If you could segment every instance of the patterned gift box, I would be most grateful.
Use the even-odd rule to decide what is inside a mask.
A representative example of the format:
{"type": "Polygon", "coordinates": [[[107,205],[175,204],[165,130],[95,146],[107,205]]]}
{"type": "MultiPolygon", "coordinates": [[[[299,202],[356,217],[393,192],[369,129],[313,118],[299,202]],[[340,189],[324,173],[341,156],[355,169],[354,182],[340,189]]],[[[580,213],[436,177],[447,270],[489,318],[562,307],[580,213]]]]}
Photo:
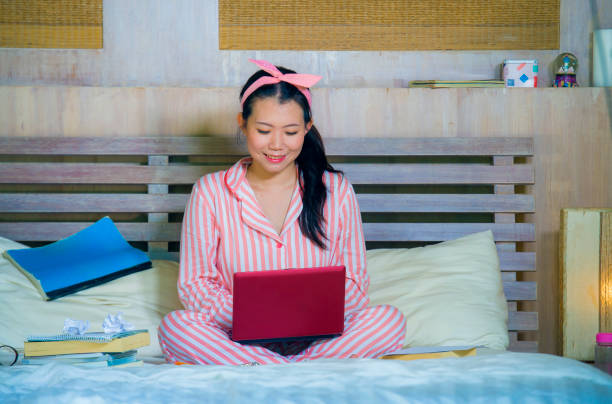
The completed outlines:
{"type": "Polygon", "coordinates": [[[538,67],[537,60],[505,60],[503,66],[503,79],[506,87],[537,87],[538,75],[538,67]]]}

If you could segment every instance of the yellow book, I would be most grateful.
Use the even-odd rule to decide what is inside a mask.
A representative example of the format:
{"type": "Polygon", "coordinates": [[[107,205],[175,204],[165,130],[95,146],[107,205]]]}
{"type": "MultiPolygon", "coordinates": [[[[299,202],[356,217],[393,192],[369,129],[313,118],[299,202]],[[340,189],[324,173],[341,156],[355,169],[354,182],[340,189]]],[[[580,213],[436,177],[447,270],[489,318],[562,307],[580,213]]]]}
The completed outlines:
{"type": "Polygon", "coordinates": [[[447,358],[452,357],[457,358],[471,356],[476,356],[476,347],[416,347],[401,350],[379,357],[379,359],[404,360],[428,359],[447,358]]]}
{"type": "Polygon", "coordinates": [[[147,330],[136,330],[138,331],[129,332],[112,337],[107,341],[100,342],[93,339],[73,339],[32,341],[33,337],[28,341],[24,342],[24,355],[29,357],[38,356],[84,353],[107,352],[122,352],[139,348],[150,344],[150,337],[147,330]]]}

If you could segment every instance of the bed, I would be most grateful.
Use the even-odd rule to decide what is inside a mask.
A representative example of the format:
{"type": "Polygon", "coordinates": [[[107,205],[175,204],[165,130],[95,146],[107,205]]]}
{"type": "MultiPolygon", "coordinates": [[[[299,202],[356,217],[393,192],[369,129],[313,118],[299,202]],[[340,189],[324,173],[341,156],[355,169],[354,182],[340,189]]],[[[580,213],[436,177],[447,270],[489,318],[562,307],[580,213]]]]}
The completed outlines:
{"type": "Polygon", "coordinates": [[[251,366],[179,366],[162,363],[155,327],[166,313],[181,307],[176,292],[180,223],[191,185],[203,174],[225,168],[247,152],[245,145],[230,137],[4,137],[0,139],[0,249],[34,247],[68,236],[104,216],[111,216],[126,239],[149,254],[154,263],[153,268],[50,302],[43,301],[34,287],[10,263],[0,260],[0,343],[21,347],[26,334],[58,332],[67,316],[100,322],[105,314],[121,312],[128,321],[151,332],[151,345],[138,351],[146,364],[140,368],[89,369],[60,364],[0,367],[0,396],[3,402],[111,402],[118,401],[151,402],[186,401],[267,402],[606,402],[612,395],[612,378],[587,363],[537,352],[536,284],[527,280],[535,270],[534,200],[530,190],[534,185],[533,138],[327,138],[326,148],[334,167],[343,170],[356,189],[364,223],[372,304],[392,303],[407,315],[406,346],[479,346],[476,357],[402,361],[371,359],[330,359],[284,365],[251,366]]]}

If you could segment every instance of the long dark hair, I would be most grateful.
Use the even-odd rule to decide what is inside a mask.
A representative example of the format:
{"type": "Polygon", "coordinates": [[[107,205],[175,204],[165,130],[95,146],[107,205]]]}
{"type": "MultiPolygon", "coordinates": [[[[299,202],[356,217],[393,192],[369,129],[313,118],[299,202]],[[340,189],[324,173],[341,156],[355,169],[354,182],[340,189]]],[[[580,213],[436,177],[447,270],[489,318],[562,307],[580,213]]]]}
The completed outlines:
{"type": "MultiPolygon", "coordinates": [[[[323,240],[327,240],[323,225],[324,221],[323,209],[327,196],[327,190],[322,177],[325,171],[340,173],[342,171],[335,170],[328,162],[321,135],[313,124],[310,130],[306,133],[302,150],[296,160],[301,180],[300,185],[302,193],[303,208],[299,218],[300,231],[320,248],[327,249],[323,240]]],[[[311,109],[306,98],[296,87],[291,84],[282,81],[275,84],[262,85],[246,99],[243,105],[242,116],[246,122],[251,114],[255,100],[271,97],[275,97],[280,104],[292,101],[297,102],[302,109],[305,124],[310,122],[312,117],[311,109]]],[[[240,100],[248,87],[262,76],[270,76],[266,71],[259,70],[247,80],[240,93],[240,100]]],[[[288,69],[278,66],[277,67],[283,74],[296,72],[288,69]]]]}

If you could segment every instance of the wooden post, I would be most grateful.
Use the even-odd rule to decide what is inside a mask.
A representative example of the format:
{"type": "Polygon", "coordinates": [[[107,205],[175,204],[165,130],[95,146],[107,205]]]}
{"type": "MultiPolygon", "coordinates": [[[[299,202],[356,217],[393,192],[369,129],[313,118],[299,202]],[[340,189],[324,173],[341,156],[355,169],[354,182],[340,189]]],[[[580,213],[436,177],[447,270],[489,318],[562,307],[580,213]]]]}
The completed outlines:
{"type": "Polygon", "coordinates": [[[608,212],[601,212],[600,261],[599,273],[600,281],[600,289],[599,332],[612,333],[612,211],[608,212]]]}
{"type": "MultiPolygon", "coordinates": [[[[494,219],[495,223],[515,223],[516,218],[514,213],[494,213],[494,219]]],[[[511,166],[514,164],[513,160],[514,160],[513,156],[493,156],[493,164],[496,166],[511,166]]],[[[494,186],[494,194],[515,194],[515,186],[506,184],[498,184],[494,186]]],[[[516,251],[516,242],[508,242],[506,243],[498,243],[498,246],[505,251],[516,251]]]]}
{"type": "MultiPolygon", "coordinates": [[[[168,255],[168,242],[147,242],[149,256],[153,259],[159,258],[163,258],[168,255]]],[[[156,155],[154,156],[148,156],[148,165],[157,166],[167,166],[169,162],[169,156],[156,155]]],[[[168,194],[169,188],[167,184],[148,184],[148,194],[168,194]]],[[[168,213],[148,213],[148,222],[157,222],[168,223],[168,213]]]]}
{"type": "MultiPolygon", "coordinates": [[[[509,349],[516,351],[537,351],[537,342],[533,341],[520,341],[518,338],[518,332],[509,332],[510,342],[509,349]]],[[[516,213],[494,213],[494,223],[516,223],[516,213]]],[[[494,194],[502,194],[511,195],[515,193],[515,186],[511,184],[494,184],[494,194]]],[[[514,166],[514,156],[493,156],[493,165],[498,166],[514,166]]],[[[512,319],[518,318],[518,305],[516,301],[509,301],[508,306],[509,324],[512,319]]],[[[498,249],[501,251],[516,252],[516,242],[497,242],[498,249]]],[[[502,280],[505,281],[511,280],[516,281],[516,272],[508,272],[504,271],[502,274],[502,280]]],[[[537,329],[537,317],[536,323],[532,328],[537,329]]]]}
{"type": "Polygon", "coordinates": [[[585,361],[592,361],[594,357],[595,336],[600,330],[600,272],[601,228],[602,209],[563,209],[561,219],[560,271],[561,297],[560,323],[561,327],[561,344],[563,356],[585,361]]]}

